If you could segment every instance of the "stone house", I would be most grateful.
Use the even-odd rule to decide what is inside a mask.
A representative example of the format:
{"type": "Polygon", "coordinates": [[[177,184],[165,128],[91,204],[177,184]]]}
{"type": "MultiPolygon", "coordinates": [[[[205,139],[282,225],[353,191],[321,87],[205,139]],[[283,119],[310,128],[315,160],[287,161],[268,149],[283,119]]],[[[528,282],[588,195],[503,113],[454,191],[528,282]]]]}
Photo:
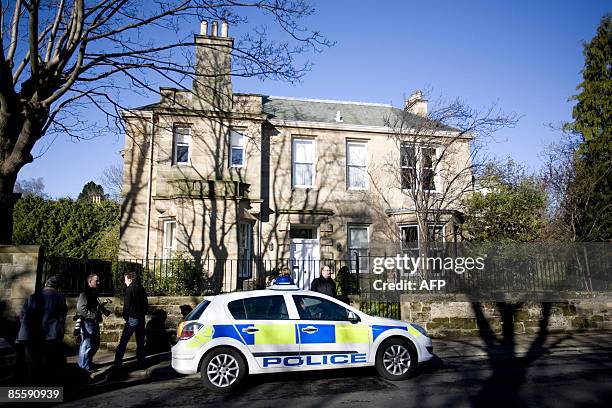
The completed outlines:
{"type": "MultiPolygon", "coordinates": [[[[319,260],[345,260],[357,253],[363,256],[413,248],[427,235],[418,226],[414,198],[409,192],[417,184],[431,193],[431,201],[437,201],[435,222],[427,226],[430,240],[454,240],[461,211],[458,200],[446,200],[447,179],[461,179],[465,185],[470,185],[470,139],[449,128],[440,127],[421,143],[421,137],[408,131],[398,132],[391,119],[401,117],[409,123],[408,130],[426,121],[427,103],[419,93],[412,96],[403,110],[384,104],[277,97],[233,92],[230,74],[232,39],[224,22],[217,36],[217,24],[202,22],[201,34],[196,35],[196,75],[192,90],[161,88],[161,100],[157,103],[123,112],[126,129],[124,160],[120,258],[169,259],[180,255],[197,259],[238,260],[232,274],[248,281],[263,262],[291,263],[297,280],[304,286],[317,275],[319,260]],[[408,175],[412,169],[422,182],[410,182],[408,175]]],[[[358,269],[367,270],[367,263],[363,261],[358,269]]]]}

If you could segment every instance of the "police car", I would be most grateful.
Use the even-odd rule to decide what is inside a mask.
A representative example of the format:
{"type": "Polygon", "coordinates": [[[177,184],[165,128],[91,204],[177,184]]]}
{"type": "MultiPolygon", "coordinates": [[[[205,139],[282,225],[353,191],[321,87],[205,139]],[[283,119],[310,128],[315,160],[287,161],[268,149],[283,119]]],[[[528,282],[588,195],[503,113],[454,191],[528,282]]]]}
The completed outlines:
{"type": "Polygon", "coordinates": [[[181,374],[194,374],[200,371],[203,385],[215,392],[232,392],[248,374],[254,374],[356,367],[375,366],[381,376],[390,380],[404,380],[414,374],[419,363],[432,359],[432,343],[424,329],[417,325],[395,320],[370,316],[326,295],[299,289],[295,285],[277,283],[264,290],[228,293],[206,298],[186,318],[179,326],[177,334],[179,341],[172,347],[172,367],[181,374]]]}

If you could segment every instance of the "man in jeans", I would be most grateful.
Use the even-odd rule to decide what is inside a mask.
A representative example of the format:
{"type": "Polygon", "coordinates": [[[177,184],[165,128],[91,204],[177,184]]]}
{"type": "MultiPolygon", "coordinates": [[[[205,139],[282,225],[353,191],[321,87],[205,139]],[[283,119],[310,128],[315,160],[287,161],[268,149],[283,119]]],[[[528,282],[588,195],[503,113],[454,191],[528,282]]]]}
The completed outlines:
{"type": "Polygon", "coordinates": [[[80,294],[77,303],[77,313],[82,317],[81,330],[81,342],[79,350],[78,363],[79,367],[90,374],[94,371],[92,360],[100,345],[100,329],[99,324],[102,320],[102,315],[97,295],[97,290],[100,282],[99,277],[95,274],[90,274],[87,279],[87,286],[84,291],[80,294]]]}
{"type": "Polygon", "coordinates": [[[120,341],[115,353],[114,368],[118,371],[121,367],[126,347],[134,331],[136,334],[136,339],[137,347],[136,351],[138,363],[142,367],[145,362],[145,352],[144,348],[145,336],[145,318],[148,308],[148,302],[147,295],[144,289],[136,280],[135,274],[131,272],[124,273],[124,281],[127,287],[124,298],[123,313],[123,317],[126,322],[124,326],[120,341]]]}

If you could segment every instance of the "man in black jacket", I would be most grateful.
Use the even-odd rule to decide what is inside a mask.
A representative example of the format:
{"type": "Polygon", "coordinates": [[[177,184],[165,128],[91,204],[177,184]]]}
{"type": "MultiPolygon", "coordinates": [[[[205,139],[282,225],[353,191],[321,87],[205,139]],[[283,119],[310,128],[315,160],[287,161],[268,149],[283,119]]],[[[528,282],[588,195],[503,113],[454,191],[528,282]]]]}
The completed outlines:
{"type": "Polygon", "coordinates": [[[324,266],[321,268],[321,272],[320,276],[312,281],[310,290],[328,295],[328,296],[335,297],[336,293],[336,286],[334,281],[331,277],[331,270],[329,266],[324,266]]]}
{"type": "Polygon", "coordinates": [[[45,286],[42,290],[30,296],[24,305],[20,315],[21,325],[18,335],[17,341],[25,344],[29,377],[35,382],[42,379],[44,384],[53,381],[59,381],[59,376],[63,374],[64,358],[64,351],[62,345],[67,309],[66,301],[64,295],[58,292],[60,281],[57,276],[51,276],[46,281],[45,286]]]}
{"type": "Polygon", "coordinates": [[[135,274],[131,272],[127,272],[124,276],[124,280],[127,287],[124,298],[123,313],[123,317],[126,322],[124,326],[120,341],[115,354],[114,366],[116,370],[121,368],[122,362],[127,344],[131,338],[132,334],[136,333],[136,338],[137,348],[136,350],[138,365],[143,366],[145,362],[145,352],[144,348],[145,336],[145,318],[148,308],[148,302],[147,295],[144,289],[136,280],[135,274]]]}

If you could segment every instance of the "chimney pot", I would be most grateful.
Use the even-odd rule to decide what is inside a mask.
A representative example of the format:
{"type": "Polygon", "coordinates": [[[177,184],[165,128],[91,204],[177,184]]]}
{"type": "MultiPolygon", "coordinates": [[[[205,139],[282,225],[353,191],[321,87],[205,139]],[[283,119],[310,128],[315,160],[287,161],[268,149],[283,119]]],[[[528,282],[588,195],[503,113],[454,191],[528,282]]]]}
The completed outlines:
{"type": "Polygon", "coordinates": [[[228,22],[224,20],[221,25],[221,37],[226,38],[228,37],[228,22]]]}
{"type": "Polygon", "coordinates": [[[211,27],[211,31],[210,36],[212,37],[216,37],[218,33],[218,23],[215,19],[215,21],[213,21],[211,27]]]}
{"type": "Polygon", "coordinates": [[[421,116],[427,116],[428,107],[427,100],[423,98],[422,90],[417,90],[407,99],[405,101],[405,110],[411,113],[421,116]]]}
{"type": "Polygon", "coordinates": [[[200,26],[200,35],[207,36],[208,28],[208,23],[206,20],[202,20],[200,26]]]}

